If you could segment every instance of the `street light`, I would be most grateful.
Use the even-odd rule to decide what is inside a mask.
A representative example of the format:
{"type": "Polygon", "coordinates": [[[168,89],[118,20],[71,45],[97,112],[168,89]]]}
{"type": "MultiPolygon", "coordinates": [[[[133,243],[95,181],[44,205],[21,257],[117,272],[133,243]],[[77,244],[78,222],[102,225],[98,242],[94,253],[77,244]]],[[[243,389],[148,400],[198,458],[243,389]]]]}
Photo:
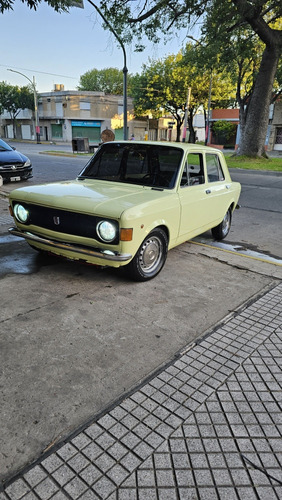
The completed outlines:
{"type": "Polygon", "coordinates": [[[127,140],[127,75],[128,71],[126,63],[126,53],[124,45],[121,39],[99,8],[90,0],[87,1],[96,9],[96,10],[100,15],[104,21],[118,41],[122,49],[124,58],[123,77],[123,111],[124,119],[123,136],[124,140],[127,140]]]}
{"type": "Polygon", "coordinates": [[[18,71],[16,71],[12,69],[7,69],[7,70],[12,72],[17,73],[26,78],[31,84],[33,91],[34,97],[35,117],[35,124],[36,138],[37,144],[40,144],[40,130],[39,123],[38,108],[37,95],[35,82],[35,78],[33,75],[33,81],[28,77],[24,74],[18,71]]]}

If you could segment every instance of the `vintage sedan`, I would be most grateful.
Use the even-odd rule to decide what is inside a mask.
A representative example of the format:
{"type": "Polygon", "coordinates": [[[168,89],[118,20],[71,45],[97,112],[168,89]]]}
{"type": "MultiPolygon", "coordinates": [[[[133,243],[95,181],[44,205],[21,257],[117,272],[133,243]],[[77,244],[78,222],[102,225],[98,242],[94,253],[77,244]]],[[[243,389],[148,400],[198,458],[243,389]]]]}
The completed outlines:
{"type": "Polygon", "coordinates": [[[130,276],[136,281],[145,281],[157,276],[166,260],[168,250],[210,229],[215,239],[224,239],[230,230],[232,214],[238,203],[241,188],[240,183],[232,182],[222,151],[194,144],[150,142],[122,141],[104,143],[75,180],[45,184],[16,189],[10,193],[10,211],[17,227],[10,229],[11,234],[25,238],[31,247],[41,251],[46,251],[74,260],[80,260],[97,265],[117,267],[125,266],[130,276]]]}

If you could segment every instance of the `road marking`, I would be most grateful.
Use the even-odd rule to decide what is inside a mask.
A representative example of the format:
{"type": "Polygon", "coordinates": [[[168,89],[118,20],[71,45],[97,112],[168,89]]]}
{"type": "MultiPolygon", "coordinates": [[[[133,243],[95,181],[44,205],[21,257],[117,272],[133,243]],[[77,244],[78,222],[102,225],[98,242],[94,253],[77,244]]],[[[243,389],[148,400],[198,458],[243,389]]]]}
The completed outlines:
{"type": "Polygon", "coordinates": [[[247,250],[242,250],[242,247],[239,245],[233,245],[224,243],[216,242],[209,244],[205,243],[206,240],[201,239],[197,237],[197,241],[194,240],[190,243],[201,246],[214,249],[215,247],[219,250],[236,255],[267,263],[273,264],[277,266],[282,266],[282,260],[257,252],[246,249],[247,250]]]}

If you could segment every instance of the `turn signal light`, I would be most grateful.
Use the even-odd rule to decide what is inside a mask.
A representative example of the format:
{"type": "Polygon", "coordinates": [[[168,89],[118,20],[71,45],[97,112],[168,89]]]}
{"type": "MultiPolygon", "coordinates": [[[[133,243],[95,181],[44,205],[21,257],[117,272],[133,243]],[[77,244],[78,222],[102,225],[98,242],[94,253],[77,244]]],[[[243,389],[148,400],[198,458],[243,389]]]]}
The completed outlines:
{"type": "Polygon", "coordinates": [[[121,228],[120,233],[120,240],[123,241],[132,241],[133,233],[133,228],[121,228]]]}

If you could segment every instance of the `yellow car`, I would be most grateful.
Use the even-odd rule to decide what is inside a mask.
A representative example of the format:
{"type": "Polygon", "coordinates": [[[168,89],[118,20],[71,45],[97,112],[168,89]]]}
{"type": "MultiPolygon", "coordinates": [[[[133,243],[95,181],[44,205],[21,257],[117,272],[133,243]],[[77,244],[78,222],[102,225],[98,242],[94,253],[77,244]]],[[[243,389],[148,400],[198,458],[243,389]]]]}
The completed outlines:
{"type": "Polygon", "coordinates": [[[101,266],[126,267],[131,277],[138,281],[145,281],[157,276],[166,260],[168,250],[210,229],[216,239],[224,239],[229,232],[232,214],[238,203],[241,187],[239,183],[232,182],[223,154],[215,149],[194,144],[126,141],[104,143],[75,180],[45,184],[16,189],[10,193],[10,210],[17,227],[10,229],[11,234],[25,238],[31,247],[75,260],[80,260],[101,266]]]}

